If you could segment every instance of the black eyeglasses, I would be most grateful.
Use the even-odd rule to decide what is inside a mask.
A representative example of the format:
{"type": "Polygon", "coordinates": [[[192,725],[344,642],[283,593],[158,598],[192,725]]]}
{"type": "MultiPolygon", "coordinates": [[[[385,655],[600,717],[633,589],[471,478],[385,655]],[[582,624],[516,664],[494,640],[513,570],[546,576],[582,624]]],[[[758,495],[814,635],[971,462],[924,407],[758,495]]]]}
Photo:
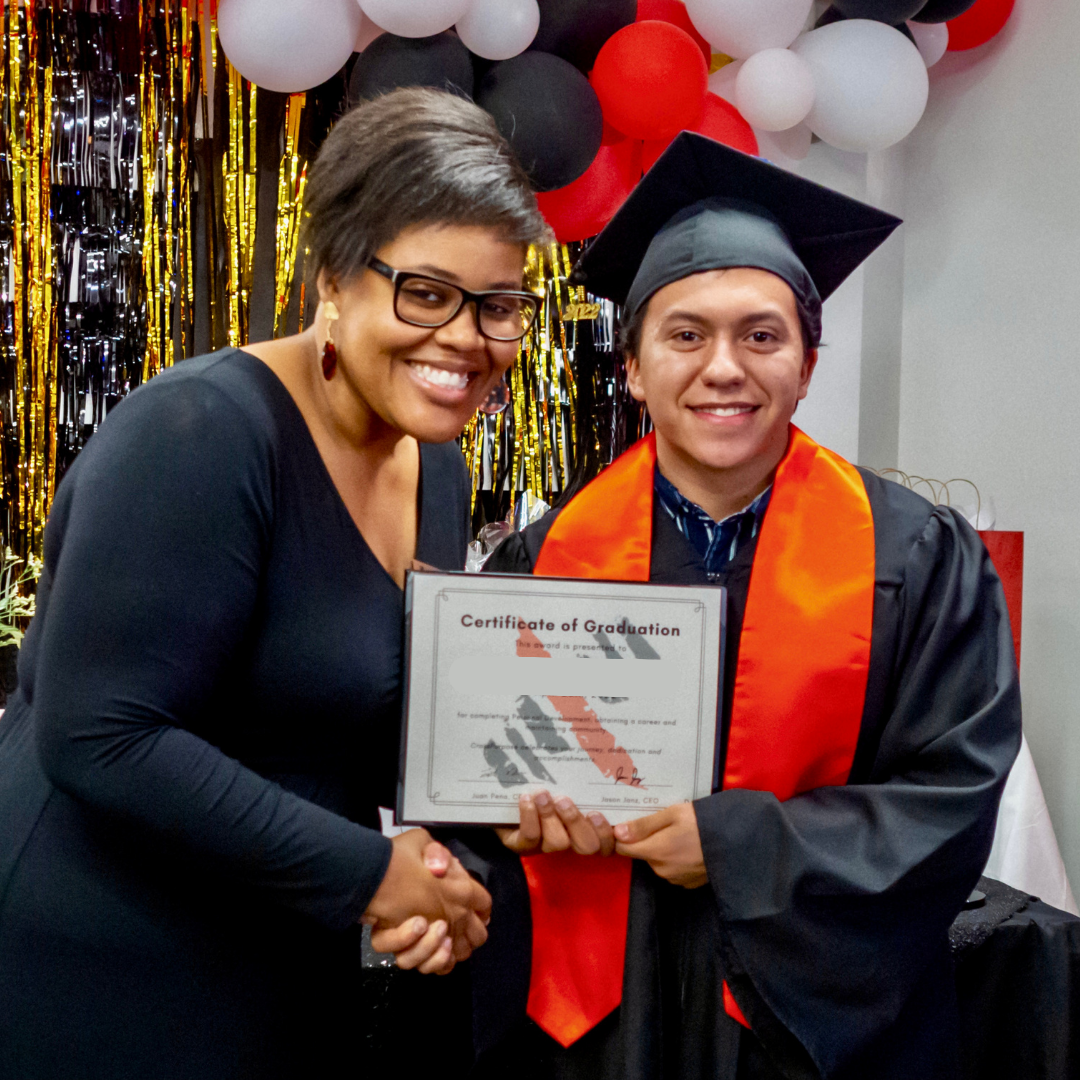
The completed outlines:
{"type": "Polygon", "coordinates": [[[397,318],[410,325],[428,328],[438,328],[453,321],[466,303],[473,303],[477,328],[481,336],[496,341],[518,341],[526,335],[535,321],[541,298],[532,293],[520,291],[489,291],[474,293],[439,279],[393,268],[373,257],[368,264],[374,271],[391,281],[394,286],[394,311],[397,318]]]}

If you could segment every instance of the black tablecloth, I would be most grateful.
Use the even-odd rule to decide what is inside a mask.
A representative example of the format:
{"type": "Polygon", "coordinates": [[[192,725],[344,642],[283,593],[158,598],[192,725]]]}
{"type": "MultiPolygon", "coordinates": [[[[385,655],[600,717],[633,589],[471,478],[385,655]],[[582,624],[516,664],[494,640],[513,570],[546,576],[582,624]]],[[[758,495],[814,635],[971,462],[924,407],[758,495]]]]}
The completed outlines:
{"type": "MultiPolygon", "coordinates": [[[[990,879],[983,878],[979,887],[988,896],[985,907],[962,913],[952,930],[966,1080],[1080,1080],[1080,919],[990,879]]],[[[443,995],[436,995],[435,979],[387,966],[368,949],[365,988],[369,1008],[359,1020],[371,1063],[385,1059],[387,1069],[399,1061],[400,1047],[415,1043],[420,1031],[425,1047],[460,1050],[461,1036],[468,1031],[468,1016],[446,1016],[443,995]]],[[[442,1068],[442,1080],[457,1080],[465,1074],[442,1068]]],[[[446,1052],[443,1061],[460,1061],[458,1053],[446,1052]]],[[[468,975],[459,968],[447,978],[456,980],[468,975]]]]}
{"type": "MultiPolygon", "coordinates": [[[[1078,1080],[1080,1076],[1080,919],[1033,898],[1021,910],[994,924],[982,943],[956,951],[956,973],[966,1078],[974,1080],[1078,1080]]],[[[988,894],[988,910],[1001,884],[984,878],[979,887],[988,894]]],[[[975,912],[960,916],[970,923],[975,912]]]]}

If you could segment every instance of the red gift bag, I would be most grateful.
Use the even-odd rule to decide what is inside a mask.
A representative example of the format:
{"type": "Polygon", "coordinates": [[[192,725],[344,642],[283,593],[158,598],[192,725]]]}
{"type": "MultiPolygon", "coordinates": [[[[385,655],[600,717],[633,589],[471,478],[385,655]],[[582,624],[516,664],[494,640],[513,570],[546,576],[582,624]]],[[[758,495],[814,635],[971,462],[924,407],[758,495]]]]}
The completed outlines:
{"type": "Polygon", "coordinates": [[[1020,661],[1023,584],[1024,531],[985,530],[979,532],[1001,580],[1009,614],[1018,666],[1020,661]]]}

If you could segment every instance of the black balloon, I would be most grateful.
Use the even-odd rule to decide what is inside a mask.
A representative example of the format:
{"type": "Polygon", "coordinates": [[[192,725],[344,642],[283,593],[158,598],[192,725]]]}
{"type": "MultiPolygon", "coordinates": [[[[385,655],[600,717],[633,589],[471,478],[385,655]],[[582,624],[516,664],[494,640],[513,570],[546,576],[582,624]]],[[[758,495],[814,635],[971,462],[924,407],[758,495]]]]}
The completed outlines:
{"type": "Polygon", "coordinates": [[[489,59],[470,53],[473,71],[474,81],[474,87],[478,87],[487,74],[499,61],[489,59]]]}
{"type": "Polygon", "coordinates": [[[834,6],[829,6],[821,15],[815,23],[815,29],[846,19],[847,17],[834,6]]]}
{"type": "Polygon", "coordinates": [[[494,116],[499,129],[508,140],[537,191],[545,191],[563,187],[579,177],[591,164],[601,145],[603,121],[600,103],[585,76],[567,61],[548,53],[528,51],[518,56],[497,64],[486,74],[478,89],[475,101],[494,116]]]}
{"type": "Polygon", "coordinates": [[[834,0],[834,5],[844,15],[849,18],[866,19],[883,22],[895,26],[902,23],[916,14],[924,4],[926,0],[834,0]]]}
{"type": "Polygon", "coordinates": [[[400,87],[424,86],[453,91],[469,98],[473,96],[474,76],[470,53],[458,37],[449,31],[428,37],[408,38],[385,33],[374,39],[358,57],[350,79],[349,93],[352,101],[367,99],[400,87]]]}
{"type": "Polygon", "coordinates": [[[529,49],[561,56],[586,74],[590,71],[601,47],[616,31],[634,22],[637,14],[637,0],[538,0],[540,12],[539,29],[529,49]]]}
{"type": "MultiPolygon", "coordinates": [[[[815,24],[815,29],[838,21],[843,21],[849,17],[845,15],[835,6],[831,6],[819,17],[815,24]]],[[[916,44],[914,36],[905,22],[901,22],[892,26],[904,35],[914,44],[916,44]]]]}
{"type": "Polygon", "coordinates": [[[915,21],[926,23],[936,23],[945,22],[955,18],[967,11],[974,4],[975,0],[931,0],[913,17],[915,21]]]}

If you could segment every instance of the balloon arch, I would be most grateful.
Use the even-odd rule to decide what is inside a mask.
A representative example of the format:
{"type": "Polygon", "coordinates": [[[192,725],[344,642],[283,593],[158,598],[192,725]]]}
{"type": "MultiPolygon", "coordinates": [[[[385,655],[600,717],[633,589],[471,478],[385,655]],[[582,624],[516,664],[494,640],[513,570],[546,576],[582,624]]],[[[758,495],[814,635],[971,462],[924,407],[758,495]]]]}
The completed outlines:
{"type": "Polygon", "coordinates": [[[474,484],[476,528],[534,504],[520,497],[563,498],[644,432],[648,419],[626,389],[614,309],[567,280],[579,244],[600,231],[679,128],[687,127],[782,164],[806,155],[813,137],[853,151],[881,148],[903,137],[920,119],[928,92],[927,68],[949,50],[976,48],[1003,28],[1014,0],[833,0],[628,0],[230,0],[20,0],[0,8],[6,56],[0,67],[0,97],[10,111],[9,169],[0,171],[0,279],[10,283],[0,380],[0,540],[20,557],[39,553],[55,485],[110,410],[136,386],[186,356],[296,332],[309,324],[314,310],[299,239],[308,166],[343,106],[398,85],[451,87],[489,109],[531,173],[541,207],[561,242],[530,250],[526,280],[545,302],[506,382],[471,422],[462,439],[474,484]]]}
{"type": "Polygon", "coordinates": [[[218,0],[217,27],[222,47],[236,69],[256,86],[287,93],[306,91],[333,76],[358,52],[349,83],[353,101],[399,86],[428,85],[454,89],[490,111],[529,171],[545,214],[561,242],[583,240],[599,231],[675,134],[684,129],[699,131],[748,153],[799,159],[815,137],[844,151],[879,151],[903,139],[920,121],[930,92],[927,70],[947,52],[984,45],[1004,27],[1016,0],[837,0],[825,10],[818,0],[358,0],[218,0]]]}

